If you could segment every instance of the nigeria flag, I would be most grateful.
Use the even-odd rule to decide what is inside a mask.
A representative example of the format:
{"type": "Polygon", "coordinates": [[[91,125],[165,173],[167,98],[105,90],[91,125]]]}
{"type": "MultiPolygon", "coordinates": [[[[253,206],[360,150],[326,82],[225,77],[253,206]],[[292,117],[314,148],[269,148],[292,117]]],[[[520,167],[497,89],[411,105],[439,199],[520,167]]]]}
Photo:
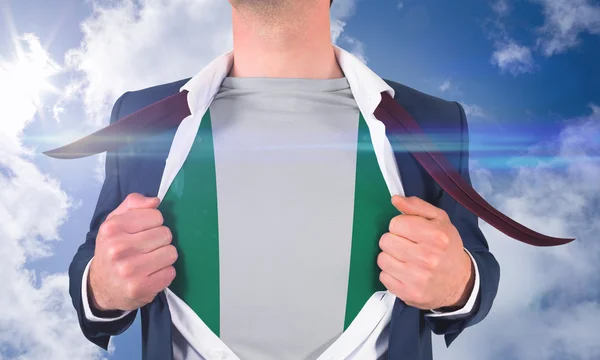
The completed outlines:
{"type": "MultiPolygon", "coordinates": [[[[288,244],[285,238],[269,239],[271,245],[257,253],[253,250],[252,239],[241,237],[225,241],[219,235],[230,227],[242,226],[251,227],[255,225],[242,221],[253,209],[238,209],[237,217],[228,216],[229,221],[224,221],[223,208],[231,209],[235,207],[220,205],[219,190],[225,188],[218,178],[210,110],[206,111],[200,123],[200,127],[185,161],[169,187],[159,207],[165,219],[164,224],[173,232],[173,243],[178,249],[179,257],[175,265],[177,275],[169,288],[172,293],[185,302],[213,333],[227,344],[231,342],[243,343],[243,338],[252,328],[261,333],[264,319],[270,318],[269,323],[279,319],[282,325],[310,321],[316,330],[321,325],[339,327],[339,334],[347,329],[374,293],[386,290],[379,280],[379,269],[375,261],[379,252],[379,238],[387,232],[390,220],[400,212],[391,204],[390,193],[382,175],[373,147],[368,127],[362,115],[358,116],[358,135],[355,145],[356,156],[353,200],[349,199],[345,209],[327,208],[322,217],[335,217],[338,211],[351,212],[347,228],[339,230],[347,234],[347,249],[332,250],[326,262],[314,259],[324,259],[321,255],[302,248],[302,244],[288,244]],[[292,292],[281,295],[281,282],[287,282],[286,289],[294,288],[293,283],[301,284],[321,281],[324,269],[342,264],[346,276],[329,283],[317,293],[292,292]],[[289,277],[274,282],[281,270],[271,264],[282,256],[288,256],[296,265],[299,261],[310,271],[311,277],[297,278],[289,277]],[[295,304],[300,304],[318,314],[318,321],[295,312],[295,304]],[[257,273],[269,275],[267,280],[255,279],[257,273]],[[290,300],[270,302],[272,298],[290,300]],[[240,289],[252,290],[241,294],[240,289]],[[241,218],[239,222],[230,219],[241,218]]],[[[267,237],[269,226],[276,228],[278,223],[264,219],[260,225],[267,237]]],[[[276,207],[291,206],[283,199],[269,204],[276,207]]],[[[298,227],[310,227],[310,224],[297,219],[298,227]]],[[[326,244],[329,238],[321,238],[316,242],[326,244]]],[[[287,274],[295,274],[294,269],[285,269],[287,274]]],[[[251,187],[239,191],[253,192],[251,187]]],[[[323,209],[305,209],[309,211],[324,211],[323,209]]],[[[279,329],[272,329],[272,334],[277,334],[279,329]]],[[[289,228],[291,232],[304,230],[289,228]]],[[[282,331],[282,342],[286,334],[282,331]]]]}

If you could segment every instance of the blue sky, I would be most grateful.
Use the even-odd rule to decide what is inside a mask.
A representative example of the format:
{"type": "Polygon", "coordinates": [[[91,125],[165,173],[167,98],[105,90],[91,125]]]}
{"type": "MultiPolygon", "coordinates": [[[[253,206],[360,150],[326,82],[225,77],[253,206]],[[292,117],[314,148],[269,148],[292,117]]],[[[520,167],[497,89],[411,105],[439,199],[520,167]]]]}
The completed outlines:
{"type": "MultiPolygon", "coordinates": [[[[332,16],[335,42],[365,60],[379,75],[436,96],[461,102],[467,111],[471,138],[471,175],[476,189],[490,202],[515,219],[536,230],[556,236],[577,237],[578,242],[556,249],[537,249],[516,243],[483,222],[479,223],[502,267],[500,290],[495,306],[486,321],[468,330],[447,350],[436,337],[434,349],[438,359],[600,359],[600,344],[596,329],[600,316],[600,220],[600,67],[600,2],[591,0],[475,0],[453,1],[429,0],[335,0],[332,16]]],[[[0,358],[47,359],[140,359],[138,321],[123,335],[114,339],[112,353],[101,352],[81,336],[67,291],[66,270],[77,247],[83,242],[102,182],[102,156],[64,162],[43,157],[40,152],[67,142],[107,124],[111,105],[124,92],[192,76],[214,57],[231,48],[229,4],[224,0],[173,0],[164,5],[153,1],[0,0],[0,215],[2,246],[0,253],[0,280],[7,285],[0,306],[11,310],[0,316],[0,358]],[[21,57],[50,74],[45,83],[14,66],[21,47],[21,57]]]]}

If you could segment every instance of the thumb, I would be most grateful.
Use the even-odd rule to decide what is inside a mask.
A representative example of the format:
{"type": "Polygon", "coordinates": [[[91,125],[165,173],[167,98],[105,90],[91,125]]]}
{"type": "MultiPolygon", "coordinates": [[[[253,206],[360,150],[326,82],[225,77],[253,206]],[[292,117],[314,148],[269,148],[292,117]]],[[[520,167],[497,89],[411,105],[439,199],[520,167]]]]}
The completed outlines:
{"type": "Polygon", "coordinates": [[[442,210],[427,202],[419,198],[414,196],[410,197],[405,197],[397,195],[394,195],[391,200],[393,205],[402,213],[408,215],[413,215],[423,217],[430,220],[443,217],[442,210]]]}
{"type": "Polygon", "coordinates": [[[132,209],[136,209],[155,208],[160,204],[160,199],[157,197],[147,197],[141,194],[137,193],[130,193],[120,205],[115,209],[107,216],[107,220],[113,216],[120,215],[132,209]]]}

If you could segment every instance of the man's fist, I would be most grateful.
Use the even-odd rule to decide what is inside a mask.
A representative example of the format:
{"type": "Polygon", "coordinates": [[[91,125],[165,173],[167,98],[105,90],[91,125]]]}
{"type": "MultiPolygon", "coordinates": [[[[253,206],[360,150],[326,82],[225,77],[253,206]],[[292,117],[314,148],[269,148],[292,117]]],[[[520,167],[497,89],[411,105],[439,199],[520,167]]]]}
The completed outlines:
{"type": "Polygon", "coordinates": [[[377,263],[381,269],[380,280],[388,290],[409,305],[422,309],[438,309],[444,307],[463,307],[473,289],[474,273],[470,257],[464,249],[461,237],[444,210],[436,207],[416,197],[408,198],[396,195],[392,199],[392,203],[402,214],[394,217],[390,222],[389,231],[380,238],[380,247],[383,251],[378,256],[377,263]]]}
{"type": "Polygon", "coordinates": [[[97,234],[94,257],[91,262],[89,273],[88,290],[90,301],[94,308],[102,311],[111,310],[135,310],[151,302],[157,294],[171,284],[175,276],[174,263],[178,256],[176,249],[171,243],[172,239],[171,231],[163,223],[163,216],[157,208],[160,198],[150,198],[133,192],[111,213],[101,225],[97,234]]]}

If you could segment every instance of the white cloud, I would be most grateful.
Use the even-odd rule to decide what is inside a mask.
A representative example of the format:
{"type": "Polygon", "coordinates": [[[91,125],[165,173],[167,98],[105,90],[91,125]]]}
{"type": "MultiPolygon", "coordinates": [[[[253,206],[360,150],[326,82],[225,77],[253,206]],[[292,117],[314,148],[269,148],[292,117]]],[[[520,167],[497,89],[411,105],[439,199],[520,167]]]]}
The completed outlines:
{"type": "Polygon", "coordinates": [[[600,4],[589,0],[531,0],[542,5],[545,18],[544,25],[540,28],[541,36],[538,40],[538,43],[541,47],[544,55],[549,56],[564,52],[580,43],[580,35],[585,32],[595,35],[600,35],[600,4]]]}
{"type": "Polygon", "coordinates": [[[532,54],[531,49],[525,46],[519,45],[513,40],[506,42],[499,42],[496,46],[496,50],[492,55],[491,62],[499,67],[503,71],[507,71],[514,75],[531,72],[535,69],[535,66],[532,54]]]}
{"type": "Polygon", "coordinates": [[[444,79],[426,79],[425,82],[433,82],[433,86],[436,91],[442,93],[446,97],[457,97],[459,98],[464,95],[459,80],[458,82],[449,77],[444,79]]]}
{"type": "Polygon", "coordinates": [[[504,16],[508,14],[510,12],[510,8],[507,0],[499,0],[497,1],[492,3],[492,8],[494,12],[500,16],[504,16]]]}
{"type": "Polygon", "coordinates": [[[437,88],[442,92],[444,92],[450,89],[452,85],[450,81],[451,80],[446,80],[437,88]]]}
{"type": "Polygon", "coordinates": [[[102,357],[100,351],[83,337],[68,295],[68,276],[63,273],[40,276],[37,271],[26,268],[26,261],[35,264],[36,259],[53,255],[52,242],[59,240],[58,229],[67,220],[72,201],[60,187],[58,181],[40,171],[33,162],[33,151],[22,145],[23,132],[41,106],[40,89],[51,89],[42,78],[58,71],[58,65],[50,59],[34,35],[26,34],[17,43],[17,60],[0,59],[0,225],[0,236],[2,247],[0,253],[0,282],[3,286],[0,307],[5,310],[0,313],[0,348],[4,353],[17,354],[20,359],[98,359],[102,357]],[[29,76],[23,87],[23,76],[29,76]]]}
{"type": "Polygon", "coordinates": [[[336,43],[338,39],[344,30],[347,20],[354,15],[356,7],[356,0],[337,0],[333,2],[331,7],[330,14],[331,24],[332,42],[336,43]]]}
{"type": "Polygon", "coordinates": [[[533,56],[532,48],[519,44],[515,39],[511,37],[505,26],[505,22],[512,9],[509,0],[496,0],[491,3],[491,7],[496,17],[486,19],[486,31],[489,38],[493,40],[495,49],[491,57],[490,62],[500,68],[501,72],[509,72],[515,76],[519,74],[532,72],[536,67],[533,56]]]}
{"type": "Polygon", "coordinates": [[[333,2],[330,13],[331,23],[331,28],[332,42],[337,45],[345,48],[363,62],[366,63],[367,59],[364,49],[364,44],[356,38],[346,35],[342,36],[349,17],[350,18],[355,14],[357,0],[337,0],[333,2]]]}
{"type": "Polygon", "coordinates": [[[397,5],[397,9],[399,10],[403,9],[404,5],[403,1],[398,1],[397,5]]]}
{"type": "Polygon", "coordinates": [[[123,0],[116,2],[94,2],[94,13],[82,23],[83,39],[81,45],[67,54],[66,61],[70,68],[78,72],[81,78],[76,81],[82,81],[83,100],[86,111],[96,126],[107,121],[107,115],[116,98],[126,91],[178,80],[194,75],[213,58],[232,48],[231,25],[231,9],[228,1],[216,0],[183,0],[138,2],[133,0],[123,0]]]}
{"type": "Polygon", "coordinates": [[[598,182],[600,171],[597,155],[600,151],[600,114],[592,104],[593,113],[589,116],[571,120],[556,139],[531,148],[528,155],[535,156],[547,155],[550,159],[532,168],[517,168],[506,185],[501,188],[493,180],[496,174],[473,163],[472,174],[474,185],[492,203],[509,216],[533,229],[549,235],[561,237],[576,237],[577,241],[566,246],[551,248],[537,248],[516,242],[484,223],[480,225],[501,265],[501,280],[498,296],[490,314],[483,322],[468,330],[448,349],[436,338],[435,353],[445,359],[488,360],[508,358],[533,360],[570,359],[591,360],[600,358],[600,345],[596,328],[600,317],[599,290],[597,286],[600,276],[600,224],[597,220],[600,216],[598,182]]]}
{"type": "Polygon", "coordinates": [[[485,112],[481,106],[475,104],[471,104],[461,103],[465,112],[465,115],[469,118],[473,117],[486,118],[487,116],[485,112]]]}
{"type": "Polygon", "coordinates": [[[496,49],[492,56],[492,63],[498,66],[501,70],[510,72],[514,75],[533,71],[535,67],[531,49],[540,52],[547,57],[564,52],[580,44],[582,34],[600,35],[600,5],[592,0],[529,0],[541,5],[544,21],[543,25],[537,29],[535,45],[531,47],[520,45],[508,34],[504,23],[508,15],[512,10],[508,0],[495,0],[491,5],[496,16],[494,20],[487,19],[487,23],[491,25],[491,29],[488,29],[489,35],[496,43],[496,49]]]}
{"type": "MultiPolygon", "coordinates": [[[[179,80],[193,76],[217,56],[231,49],[233,45],[232,41],[231,6],[226,0],[183,0],[138,2],[133,0],[121,0],[114,2],[95,2],[93,13],[81,23],[83,38],[79,47],[70,50],[65,57],[65,62],[75,76],[56,108],[63,108],[78,101],[82,102],[91,127],[97,128],[108,123],[110,113],[115,100],[125,92],[179,80]]],[[[99,156],[94,171],[94,178],[101,182],[104,178],[104,156],[99,156]]],[[[64,111],[58,113],[65,117],[64,111]]]]}

